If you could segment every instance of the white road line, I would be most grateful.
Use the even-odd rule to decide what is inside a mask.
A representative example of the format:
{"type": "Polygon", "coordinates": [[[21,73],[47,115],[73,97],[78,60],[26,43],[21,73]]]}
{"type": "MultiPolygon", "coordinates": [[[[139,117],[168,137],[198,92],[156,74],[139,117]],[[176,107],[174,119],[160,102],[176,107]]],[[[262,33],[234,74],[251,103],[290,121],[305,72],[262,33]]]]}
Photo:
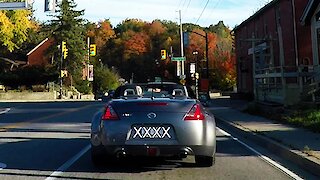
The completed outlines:
{"type": "Polygon", "coordinates": [[[6,168],[8,166],[6,164],[2,163],[0,163],[0,170],[2,170],[6,168]]]}
{"type": "Polygon", "coordinates": [[[70,159],[61,166],[47,178],[45,179],[48,180],[52,180],[56,179],[56,177],[61,175],[65,171],[72,165],[91,148],[91,145],[90,144],[85,147],[77,154],[70,159]]]}
{"type": "Polygon", "coordinates": [[[0,111],[0,114],[4,114],[10,111],[11,109],[10,108],[6,108],[4,111],[0,111]]]}
{"type": "Polygon", "coordinates": [[[233,137],[232,135],[221,129],[217,127],[216,127],[221,133],[231,138],[247,148],[256,154],[263,160],[277,168],[291,177],[296,180],[302,180],[304,179],[300,177],[296,174],[285,167],[279,164],[268,157],[267,157],[263,155],[259,152],[250,146],[246,144],[237,138],[233,137]]]}

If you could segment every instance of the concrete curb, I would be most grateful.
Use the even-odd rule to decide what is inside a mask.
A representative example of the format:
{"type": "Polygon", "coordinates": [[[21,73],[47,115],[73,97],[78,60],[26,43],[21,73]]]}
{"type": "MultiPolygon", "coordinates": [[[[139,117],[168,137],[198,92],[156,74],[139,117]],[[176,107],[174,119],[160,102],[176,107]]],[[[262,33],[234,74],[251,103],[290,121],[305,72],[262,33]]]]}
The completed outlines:
{"type": "Polygon", "coordinates": [[[233,131],[246,134],[246,138],[253,141],[260,146],[264,147],[282,158],[290,161],[296,164],[303,169],[317,176],[320,176],[320,161],[315,158],[311,156],[309,156],[302,152],[297,150],[293,150],[288,147],[273,140],[265,136],[258,133],[254,132],[249,129],[237,124],[228,121],[220,117],[215,115],[217,121],[221,123],[225,126],[233,130],[233,131]]]}

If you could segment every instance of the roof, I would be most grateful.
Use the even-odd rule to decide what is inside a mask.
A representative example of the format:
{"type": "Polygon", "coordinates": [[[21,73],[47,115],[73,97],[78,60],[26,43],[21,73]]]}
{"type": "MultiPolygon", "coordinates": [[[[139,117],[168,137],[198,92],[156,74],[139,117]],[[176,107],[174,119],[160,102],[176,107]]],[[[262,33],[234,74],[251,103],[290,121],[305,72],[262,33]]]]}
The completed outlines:
{"type": "Polygon", "coordinates": [[[237,26],[232,30],[235,31],[240,28],[242,27],[250,21],[263,13],[268,9],[271,7],[280,0],[274,0],[264,6],[251,16],[240,24],[240,25],[237,26]]]}
{"type": "Polygon", "coordinates": [[[47,41],[50,39],[48,38],[45,39],[41,42],[34,48],[29,52],[28,51],[27,56],[29,56],[31,54],[40,47],[47,41]]]}
{"type": "Polygon", "coordinates": [[[302,25],[304,25],[309,24],[312,17],[320,2],[318,1],[320,0],[309,0],[307,5],[305,9],[301,18],[300,19],[302,25]]]}

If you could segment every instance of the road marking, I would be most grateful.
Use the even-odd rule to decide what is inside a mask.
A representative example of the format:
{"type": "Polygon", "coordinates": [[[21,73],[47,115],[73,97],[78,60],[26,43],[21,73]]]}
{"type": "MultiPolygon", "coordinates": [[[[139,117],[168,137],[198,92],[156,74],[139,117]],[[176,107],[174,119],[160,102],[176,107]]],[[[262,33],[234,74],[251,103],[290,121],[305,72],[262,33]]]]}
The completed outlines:
{"type": "Polygon", "coordinates": [[[1,127],[0,128],[0,132],[6,131],[10,129],[15,129],[20,128],[29,124],[37,122],[44,120],[50,119],[51,118],[61,116],[70,113],[79,111],[89,107],[93,105],[88,105],[86,106],[85,106],[67,111],[55,114],[53,114],[46,116],[31,120],[23,122],[15,123],[1,127]]]}
{"type": "Polygon", "coordinates": [[[12,109],[9,108],[4,109],[6,110],[0,111],[0,114],[4,114],[10,111],[12,109]]]}
{"type": "Polygon", "coordinates": [[[285,167],[279,164],[268,157],[261,154],[261,153],[250,146],[246,144],[237,138],[233,137],[232,135],[221,129],[217,127],[216,127],[221,133],[231,138],[239,143],[256,154],[263,160],[275,167],[277,168],[289,176],[296,180],[302,180],[304,179],[300,177],[296,174],[285,167]]]}
{"type": "Polygon", "coordinates": [[[85,147],[78,153],[66,162],[61,166],[54,172],[48,177],[47,176],[46,180],[53,180],[57,178],[62,175],[64,171],[65,171],[86,153],[91,147],[91,145],[90,144],[85,147]]]}
{"type": "Polygon", "coordinates": [[[6,168],[8,166],[6,164],[2,163],[0,163],[0,170],[2,170],[6,168]]]}

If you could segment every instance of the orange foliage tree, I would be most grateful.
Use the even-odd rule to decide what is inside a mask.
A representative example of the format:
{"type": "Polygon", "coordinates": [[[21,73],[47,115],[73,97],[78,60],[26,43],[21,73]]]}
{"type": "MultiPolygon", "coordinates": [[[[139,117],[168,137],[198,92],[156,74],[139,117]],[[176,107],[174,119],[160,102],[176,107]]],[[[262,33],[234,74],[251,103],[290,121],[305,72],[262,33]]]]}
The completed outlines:
{"type": "Polygon", "coordinates": [[[140,56],[148,52],[150,45],[150,39],[148,35],[142,32],[138,32],[138,33],[131,31],[129,31],[128,34],[129,34],[129,38],[124,43],[124,59],[128,60],[129,59],[133,56],[140,56]]]}

